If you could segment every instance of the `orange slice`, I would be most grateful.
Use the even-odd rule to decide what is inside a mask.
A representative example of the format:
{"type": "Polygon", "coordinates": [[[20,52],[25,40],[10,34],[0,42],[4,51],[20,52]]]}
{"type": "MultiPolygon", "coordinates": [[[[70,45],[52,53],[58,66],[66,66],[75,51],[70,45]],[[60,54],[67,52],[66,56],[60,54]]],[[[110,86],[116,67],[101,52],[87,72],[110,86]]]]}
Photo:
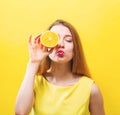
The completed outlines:
{"type": "Polygon", "coordinates": [[[49,48],[54,47],[58,44],[59,40],[59,36],[54,32],[50,31],[46,31],[44,32],[43,32],[40,38],[41,44],[45,46],[46,47],[51,47],[49,48]]]}

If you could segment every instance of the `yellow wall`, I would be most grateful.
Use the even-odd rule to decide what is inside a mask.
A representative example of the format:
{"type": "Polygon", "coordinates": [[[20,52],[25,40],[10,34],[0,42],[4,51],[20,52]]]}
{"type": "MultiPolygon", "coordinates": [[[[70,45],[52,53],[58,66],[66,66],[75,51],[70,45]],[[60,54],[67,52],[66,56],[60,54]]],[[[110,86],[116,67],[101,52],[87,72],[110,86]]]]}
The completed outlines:
{"type": "Polygon", "coordinates": [[[120,0],[1,0],[0,3],[0,92],[0,115],[14,115],[14,106],[17,93],[24,76],[26,65],[28,60],[27,39],[28,35],[30,34],[34,35],[46,29],[48,25],[52,22],[57,19],[64,19],[72,23],[78,30],[82,40],[89,67],[96,82],[99,86],[103,94],[105,106],[106,115],[120,115],[119,109],[120,107],[120,89],[119,91],[120,85],[120,46],[120,0]]]}

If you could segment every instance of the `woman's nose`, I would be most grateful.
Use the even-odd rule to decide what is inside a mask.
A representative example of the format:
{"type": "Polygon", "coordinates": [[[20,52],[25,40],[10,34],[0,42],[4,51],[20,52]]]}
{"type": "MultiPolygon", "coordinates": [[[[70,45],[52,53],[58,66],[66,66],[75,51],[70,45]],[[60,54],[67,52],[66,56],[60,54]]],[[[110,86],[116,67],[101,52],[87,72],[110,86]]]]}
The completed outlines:
{"type": "Polygon", "coordinates": [[[58,43],[59,48],[60,47],[64,47],[64,42],[61,38],[58,43]]]}

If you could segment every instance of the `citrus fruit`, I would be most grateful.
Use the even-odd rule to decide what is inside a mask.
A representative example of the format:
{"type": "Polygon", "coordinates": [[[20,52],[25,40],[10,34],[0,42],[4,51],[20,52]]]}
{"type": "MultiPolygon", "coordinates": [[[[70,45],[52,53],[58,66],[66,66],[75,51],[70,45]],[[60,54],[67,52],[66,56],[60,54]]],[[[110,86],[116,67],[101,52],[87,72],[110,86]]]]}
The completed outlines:
{"type": "Polygon", "coordinates": [[[46,31],[44,32],[43,32],[40,38],[41,44],[45,46],[46,47],[51,47],[49,48],[54,47],[58,44],[59,40],[59,36],[54,32],[50,31],[46,31]]]}

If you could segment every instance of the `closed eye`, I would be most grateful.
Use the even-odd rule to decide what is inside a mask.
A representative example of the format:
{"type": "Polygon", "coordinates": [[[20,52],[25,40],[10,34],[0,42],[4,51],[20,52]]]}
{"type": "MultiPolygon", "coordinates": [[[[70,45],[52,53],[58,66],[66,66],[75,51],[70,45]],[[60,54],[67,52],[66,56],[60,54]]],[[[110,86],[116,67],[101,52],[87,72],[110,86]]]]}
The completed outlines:
{"type": "Polygon", "coordinates": [[[72,40],[70,39],[64,39],[68,42],[72,42],[72,40]]]}
{"type": "Polygon", "coordinates": [[[72,36],[70,35],[65,35],[64,39],[68,42],[72,42],[73,40],[72,41],[72,36]]]}
{"type": "Polygon", "coordinates": [[[68,42],[72,42],[73,41],[72,37],[65,37],[65,40],[68,42]]]}

